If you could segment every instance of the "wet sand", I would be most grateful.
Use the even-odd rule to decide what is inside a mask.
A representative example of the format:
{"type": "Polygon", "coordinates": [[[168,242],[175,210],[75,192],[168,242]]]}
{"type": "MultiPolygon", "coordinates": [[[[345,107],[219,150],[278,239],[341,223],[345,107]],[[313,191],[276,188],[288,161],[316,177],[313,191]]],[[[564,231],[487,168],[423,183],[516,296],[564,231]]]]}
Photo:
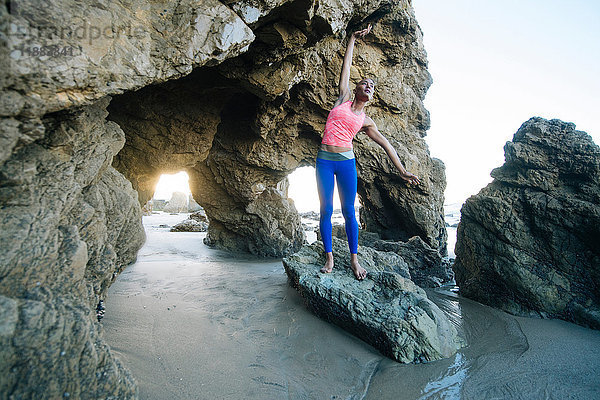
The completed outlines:
{"type": "Polygon", "coordinates": [[[430,297],[450,316],[468,339],[470,345],[450,359],[418,365],[402,365],[384,357],[375,349],[342,330],[323,321],[306,310],[299,295],[289,286],[280,260],[264,260],[210,249],[202,243],[203,233],[169,232],[159,224],[173,225],[186,217],[160,214],[143,218],[148,238],[135,263],[127,268],[112,286],[106,300],[105,337],[113,350],[137,379],[141,399],[589,399],[600,398],[600,333],[562,321],[518,318],[457,296],[451,288],[429,292],[430,297]]]}

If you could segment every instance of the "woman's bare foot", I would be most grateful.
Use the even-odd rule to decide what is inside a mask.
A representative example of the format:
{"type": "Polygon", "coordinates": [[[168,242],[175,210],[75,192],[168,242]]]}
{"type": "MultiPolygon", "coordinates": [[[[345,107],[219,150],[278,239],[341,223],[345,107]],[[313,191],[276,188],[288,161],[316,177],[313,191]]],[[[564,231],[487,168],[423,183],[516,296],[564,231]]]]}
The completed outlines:
{"type": "Polygon", "coordinates": [[[326,262],[324,266],[320,269],[320,272],[325,273],[331,273],[334,265],[333,253],[331,252],[327,253],[326,254],[326,262]]]}
{"type": "Polygon", "coordinates": [[[362,280],[366,277],[367,273],[367,271],[359,265],[357,254],[351,254],[351,267],[353,271],[355,276],[358,280],[362,280]]]}

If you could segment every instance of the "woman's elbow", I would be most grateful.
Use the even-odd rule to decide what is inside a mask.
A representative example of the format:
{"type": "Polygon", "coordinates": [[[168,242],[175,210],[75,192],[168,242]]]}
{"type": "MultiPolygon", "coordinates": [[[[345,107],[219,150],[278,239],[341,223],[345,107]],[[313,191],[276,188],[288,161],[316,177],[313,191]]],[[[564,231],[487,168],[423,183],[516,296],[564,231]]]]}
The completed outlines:
{"type": "Polygon", "coordinates": [[[391,148],[391,144],[389,142],[383,135],[379,135],[379,136],[376,140],[376,141],[383,149],[387,151],[391,148]]]}

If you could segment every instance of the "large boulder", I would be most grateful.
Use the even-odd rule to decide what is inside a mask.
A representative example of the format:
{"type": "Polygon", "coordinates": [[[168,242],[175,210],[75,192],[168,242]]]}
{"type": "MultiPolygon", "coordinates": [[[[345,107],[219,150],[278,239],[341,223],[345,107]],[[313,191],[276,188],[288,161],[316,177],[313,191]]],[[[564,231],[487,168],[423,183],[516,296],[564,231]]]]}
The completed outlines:
{"type": "Polygon", "coordinates": [[[173,226],[170,230],[170,232],[206,232],[208,228],[208,224],[205,222],[200,222],[191,218],[189,218],[173,226]]]}
{"type": "Polygon", "coordinates": [[[230,209],[227,216],[222,209],[215,220],[211,214],[209,229],[204,243],[208,245],[220,245],[235,251],[242,251],[269,257],[279,257],[290,252],[294,249],[299,249],[304,241],[304,235],[300,219],[294,206],[278,189],[270,188],[263,191],[258,198],[243,209],[237,208],[230,209]]]}
{"type": "Polygon", "coordinates": [[[493,182],[466,201],[462,208],[457,238],[455,270],[457,283],[462,295],[518,315],[535,315],[560,318],[600,330],[600,247],[597,242],[600,235],[600,149],[585,132],[577,131],[574,124],[539,118],[533,118],[525,122],[505,146],[505,165],[492,171],[493,182]]]}
{"type": "Polygon", "coordinates": [[[437,306],[428,299],[425,292],[411,281],[408,267],[402,258],[393,253],[381,252],[368,248],[362,248],[358,255],[360,264],[368,270],[368,276],[362,281],[356,280],[348,264],[349,252],[344,241],[333,238],[335,268],[329,275],[318,272],[325,261],[322,243],[318,242],[305,246],[298,252],[283,259],[283,264],[292,286],[296,288],[304,299],[306,304],[315,314],[347,330],[379,350],[386,356],[402,363],[425,362],[450,357],[464,344],[455,327],[437,306]]]}
{"type": "Polygon", "coordinates": [[[380,251],[390,251],[395,253],[402,257],[408,264],[412,280],[421,287],[439,287],[445,284],[449,284],[454,283],[454,274],[452,270],[451,263],[446,257],[442,257],[438,250],[432,248],[419,237],[417,236],[410,238],[407,242],[397,241],[391,241],[379,240],[372,242],[371,246],[380,251]]]}

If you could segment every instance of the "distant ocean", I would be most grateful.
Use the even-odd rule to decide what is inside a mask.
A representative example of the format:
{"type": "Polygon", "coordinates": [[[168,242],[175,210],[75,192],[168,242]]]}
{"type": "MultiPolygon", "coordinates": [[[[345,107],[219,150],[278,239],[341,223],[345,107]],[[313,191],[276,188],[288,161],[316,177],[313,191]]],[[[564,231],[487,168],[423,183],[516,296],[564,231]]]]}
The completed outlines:
{"type": "Polygon", "coordinates": [[[460,220],[460,210],[463,203],[452,203],[444,205],[444,211],[447,234],[448,234],[448,256],[451,258],[455,258],[454,248],[455,248],[457,233],[457,226],[460,220]]]}

